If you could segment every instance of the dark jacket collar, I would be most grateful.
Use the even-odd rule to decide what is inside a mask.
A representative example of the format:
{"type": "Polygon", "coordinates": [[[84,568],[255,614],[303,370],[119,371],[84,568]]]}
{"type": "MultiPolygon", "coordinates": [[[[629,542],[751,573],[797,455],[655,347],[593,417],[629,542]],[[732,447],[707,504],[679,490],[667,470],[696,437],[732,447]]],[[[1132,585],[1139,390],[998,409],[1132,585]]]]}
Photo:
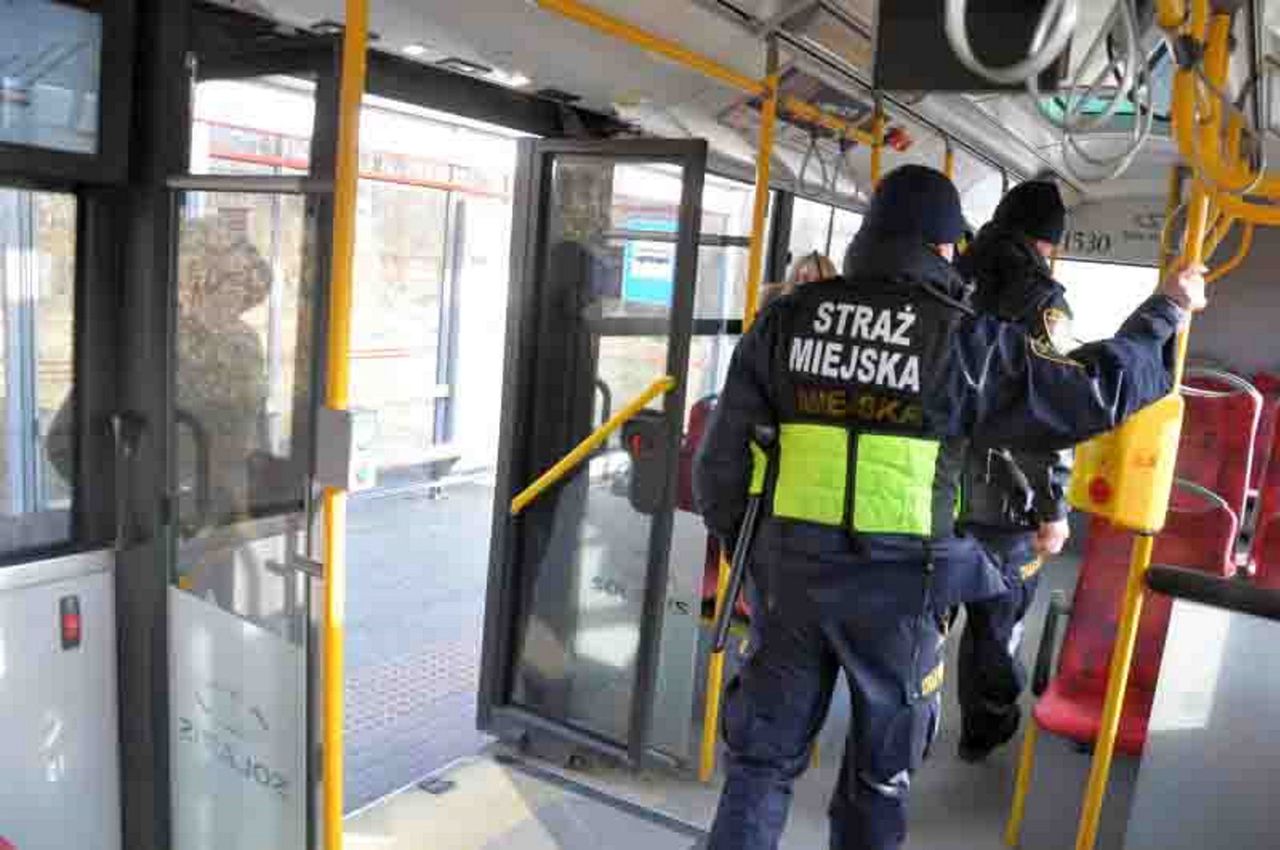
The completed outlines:
{"type": "Polygon", "coordinates": [[[1041,306],[1064,297],[1065,289],[1052,278],[1049,264],[1035,249],[1031,241],[1018,231],[995,223],[990,223],[983,227],[968,253],[958,263],[959,271],[975,283],[974,306],[981,313],[990,313],[1008,321],[1015,321],[1041,306]]]}
{"type": "Polygon", "coordinates": [[[919,240],[908,238],[882,238],[863,230],[857,235],[850,246],[845,263],[845,277],[854,283],[864,280],[873,280],[898,285],[910,285],[927,284],[953,298],[963,297],[964,281],[952,265],[919,240]]]}

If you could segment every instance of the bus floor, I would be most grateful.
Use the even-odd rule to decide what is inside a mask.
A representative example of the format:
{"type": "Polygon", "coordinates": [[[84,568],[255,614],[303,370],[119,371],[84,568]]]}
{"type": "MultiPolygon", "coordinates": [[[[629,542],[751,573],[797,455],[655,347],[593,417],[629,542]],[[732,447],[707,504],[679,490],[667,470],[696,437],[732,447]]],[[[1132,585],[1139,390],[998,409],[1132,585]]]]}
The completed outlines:
{"type": "MultiPolygon", "coordinates": [[[[653,771],[635,774],[619,767],[592,762],[569,769],[523,756],[513,756],[496,743],[476,757],[440,772],[431,783],[401,792],[348,819],[346,844],[350,850],[405,850],[427,847],[469,850],[692,850],[702,845],[697,831],[706,829],[714,813],[721,780],[705,786],[688,777],[653,771]]],[[[914,780],[908,850],[996,850],[1000,848],[1014,782],[1020,737],[977,766],[964,763],[956,756],[958,716],[953,678],[944,686],[944,726],[930,758],[914,780]]],[[[1021,847],[1031,850],[1059,850],[1072,844],[1090,757],[1054,736],[1041,735],[1021,847]]],[[[841,686],[820,740],[818,764],[798,780],[782,850],[811,850],[827,846],[826,802],[835,782],[849,711],[847,696],[841,686]]],[[[1120,850],[1138,766],[1135,760],[1117,758],[1097,848],[1120,850]]],[[[1076,558],[1063,556],[1046,567],[1046,580],[1029,620],[1023,650],[1029,657],[1037,647],[1050,590],[1074,587],[1076,558]]],[[[948,670],[953,670],[958,631],[950,639],[948,670]]]]}

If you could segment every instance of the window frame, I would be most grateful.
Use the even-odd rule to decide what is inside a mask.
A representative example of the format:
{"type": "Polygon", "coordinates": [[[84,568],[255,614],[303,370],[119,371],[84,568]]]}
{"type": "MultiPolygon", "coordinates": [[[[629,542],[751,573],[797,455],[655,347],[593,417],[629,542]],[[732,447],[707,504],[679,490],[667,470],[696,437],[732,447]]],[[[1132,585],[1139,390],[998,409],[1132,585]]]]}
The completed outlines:
{"type": "Polygon", "coordinates": [[[119,184],[127,180],[133,92],[134,31],[137,13],[136,0],[102,0],[102,49],[99,74],[98,151],[91,154],[56,150],[0,141],[0,179],[6,182],[32,179],[81,184],[119,184]],[[112,104],[110,109],[102,108],[101,104],[112,104]]]}

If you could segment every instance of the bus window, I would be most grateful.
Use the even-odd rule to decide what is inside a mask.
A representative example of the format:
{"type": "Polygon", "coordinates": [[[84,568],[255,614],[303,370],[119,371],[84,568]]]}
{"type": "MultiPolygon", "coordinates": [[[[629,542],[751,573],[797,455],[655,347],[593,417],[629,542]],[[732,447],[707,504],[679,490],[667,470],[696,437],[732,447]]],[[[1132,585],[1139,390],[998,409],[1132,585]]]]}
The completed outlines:
{"type": "Polygon", "coordinates": [[[804,255],[817,251],[824,254],[828,253],[831,225],[832,207],[797,197],[794,201],[789,247],[790,257],[787,264],[788,272],[792,263],[804,255]]]}
{"type": "Polygon", "coordinates": [[[71,504],[76,480],[75,414],[72,393],[74,374],[74,295],[77,205],[74,196],[0,188],[0,286],[4,295],[0,308],[0,372],[3,376],[4,438],[0,446],[0,558],[25,550],[48,548],[71,541],[71,504]]]}
{"type": "Polygon", "coordinates": [[[1059,260],[1055,266],[1055,278],[1066,287],[1066,297],[1073,313],[1073,334],[1079,343],[1101,340],[1113,335],[1127,316],[1151,294],[1156,284],[1156,272],[1153,268],[1079,261],[1059,260]]]}
{"type": "Polygon", "coordinates": [[[849,245],[861,227],[864,217],[859,214],[844,209],[836,208],[832,222],[832,234],[828,254],[839,270],[842,266],[844,257],[849,245]]]}

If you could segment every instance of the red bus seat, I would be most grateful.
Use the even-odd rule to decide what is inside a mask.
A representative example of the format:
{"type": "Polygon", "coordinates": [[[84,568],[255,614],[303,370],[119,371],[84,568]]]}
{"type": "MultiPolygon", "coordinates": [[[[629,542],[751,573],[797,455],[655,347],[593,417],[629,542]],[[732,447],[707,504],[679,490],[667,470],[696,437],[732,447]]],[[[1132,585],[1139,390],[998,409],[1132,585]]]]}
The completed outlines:
{"type": "Polygon", "coordinates": [[[696,512],[693,495],[692,480],[693,461],[703,439],[718,398],[715,394],[699,399],[690,409],[687,429],[682,441],[680,449],[678,476],[677,509],[688,512],[696,512]]]}
{"type": "Polygon", "coordinates": [[[1250,479],[1251,490],[1260,492],[1264,484],[1274,456],[1273,446],[1277,422],[1280,418],[1280,374],[1264,372],[1253,375],[1253,384],[1262,396],[1262,405],[1259,421],[1254,459],[1250,479]]]}
{"type": "MultiPolygon", "coordinates": [[[[1092,519],[1056,674],[1033,709],[1037,725],[1055,734],[1086,745],[1095,741],[1100,725],[1110,663],[1127,576],[1133,535],[1096,517],[1092,519]]],[[[1183,567],[1225,576],[1230,574],[1231,554],[1238,529],[1236,517],[1222,498],[1186,483],[1175,492],[1166,529],[1156,537],[1154,563],[1183,567]]],[[[1171,608],[1170,599],[1147,592],[1117,742],[1118,752],[1139,755],[1144,745],[1171,608]]],[[[1046,639],[1054,639],[1049,627],[1046,639]]]]}
{"type": "Polygon", "coordinates": [[[1230,373],[1208,370],[1189,370],[1183,388],[1186,410],[1177,460],[1176,475],[1220,495],[1239,519],[1243,516],[1250,488],[1257,433],[1262,407],[1262,395],[1247,381],[1230,373]]]}
{"type": "Polygon", "coordinates": [[[1259,488],[1258,504],[1256,514],[1257,518],[1251,552],[1255,574],[1254,579],[1260,585],[1271,588],[1280,588],[1280,459],[1280,428],[1275,428],[1266,454],[1270,458],[1259,488]]]}
{"type": "MultiPolygon", "coordinates": [[[[696,513],[693,494],[692,480],[694,459],[704,437],[717,401],[717,395],[709,395],[696,402],[690,410],[687,429],[680,448],[678,475],[677,510],[696,513]]],[[[720,547],[713,535],[708,534],[701,587],[701,597],[704,616],[713,616],[718,578],[720,547]]],[[[744,595],[739,597],[735,612],[736,616],[743,619],[749,618],[749,608],[744,595]]]]}

